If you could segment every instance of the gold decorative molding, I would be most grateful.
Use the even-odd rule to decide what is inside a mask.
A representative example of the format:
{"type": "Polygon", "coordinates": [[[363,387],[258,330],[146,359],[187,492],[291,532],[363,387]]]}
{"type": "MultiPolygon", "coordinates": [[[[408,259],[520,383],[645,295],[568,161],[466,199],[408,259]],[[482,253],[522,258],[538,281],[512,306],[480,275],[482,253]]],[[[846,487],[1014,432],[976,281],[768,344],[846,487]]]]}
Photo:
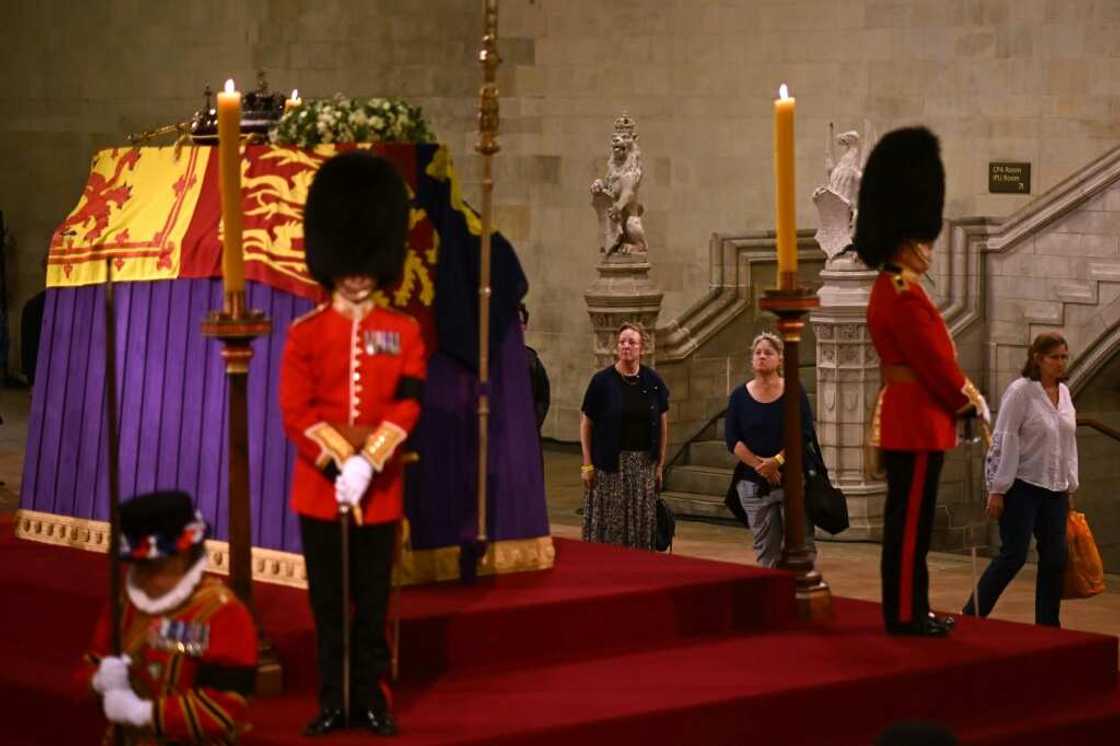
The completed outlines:
{"type": "MultiPolygon", "coordinates": [[[[107,522],[21,509],[15,513],[15,535],[21,539],[103,553],[108,551],[109,533],[107,522]]],[[[479,575],[488,575],[549,569],[554,565],[555,553],[551,535],[524,539],[491,542],[478,568],[479,575]]],[[[394,569],[394,584],[415,585],[459,579],[459,546],[449,546],[419,551],[404,550],[400,562],[394,569]]],[[[252,576],[254,580],[299,588],[307,588],[307,578],[303,555],[295,553],[257,547],[252,547],[252,576]]],[[[229,549],[226,541],[208,540],[206,546],[209,562],[208,571],[228,575],[229,549]]]]}

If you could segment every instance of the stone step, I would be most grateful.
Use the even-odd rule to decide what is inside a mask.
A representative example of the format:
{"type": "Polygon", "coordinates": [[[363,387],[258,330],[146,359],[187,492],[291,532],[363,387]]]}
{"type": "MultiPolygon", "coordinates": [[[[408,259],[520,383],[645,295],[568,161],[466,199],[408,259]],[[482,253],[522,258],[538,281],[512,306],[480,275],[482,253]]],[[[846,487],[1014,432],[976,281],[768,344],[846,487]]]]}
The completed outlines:
{"type": "Polygon", "coordinates": [[[734,519],[734,517],[724,504],[723,497],[680,492],[666,491],[661,493],[661,496],[673,511],[677,518],[705,518],[734,519]]]}
{"type": "Polygon", "coordinates": [[[671,469],[666,479],[665,488],[670,491],[716,496],[725,495],[731,479],[733,470],[702,466],[678,466],[671,469]]]}
{"type": "Polygon", "coordinates": [[[737,461],[736,457],[727,450],[725,442],[721,440],[694,441],[689,447],[689,453],[688,464],[694,466],[700,466],[724,469],[733,469],[737,461]]]}

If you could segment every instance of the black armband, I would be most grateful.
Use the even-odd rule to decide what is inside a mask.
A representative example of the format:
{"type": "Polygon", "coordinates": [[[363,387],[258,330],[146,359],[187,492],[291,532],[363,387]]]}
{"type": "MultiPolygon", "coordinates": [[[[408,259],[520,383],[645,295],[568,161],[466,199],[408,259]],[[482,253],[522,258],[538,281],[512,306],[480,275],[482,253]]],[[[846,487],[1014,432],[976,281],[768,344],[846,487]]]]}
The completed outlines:
{"type": "Polygon", "coordinates": [[[231,691],[248,698],[254,693],[256,674],[256,668],[252,666],[230,666],[204,663],[199,666],[195,680],[195,686],[199,688],[209,688],[222,691],[231,691]]]}
{"type": "Polygon", "coordinates": [[[424,382],[420,379],[406,376],[402,376],[399,380],[394,396],[396,400],[411,399],[421,401],[423,393],[424,382]]]}

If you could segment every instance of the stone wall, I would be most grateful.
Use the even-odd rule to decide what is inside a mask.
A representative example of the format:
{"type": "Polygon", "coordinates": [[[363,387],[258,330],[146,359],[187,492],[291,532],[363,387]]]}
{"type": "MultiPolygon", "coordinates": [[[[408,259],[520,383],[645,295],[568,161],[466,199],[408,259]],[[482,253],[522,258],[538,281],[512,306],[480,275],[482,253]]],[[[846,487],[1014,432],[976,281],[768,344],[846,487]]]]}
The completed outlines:
{"type": "Polygon", "coordinates": [[[993,396],[997,396],[1021,369],[1032,335],[1047,329],[1060,329],[1069,341],[1075,369],[1088,363],[1100,364],[1116,351],[1101,343],[1108,330],[1120,320],[1120,154],[1116,154],[1103,178],[1110,174],[1115,183],[1027,239],[1006,250],[989,254],[987,300],[990,335],[988,356],[993,396]]]}
{"type": "MultiPolygon", "coordinates": [[[[804,227],[815,219],[807,196],[823,178],[827,124],[858,129],[870,117],[878,131],[921,120],[941,134],[949,176],[948,215],[1009,215],[1028,198],[986,194],[988,160],[1030,160],[1036,195],[1120,140],[1120,3],[1079,0],[788,0],[729,3],[724,0],[502,0],[501,13],[502,151],[497,158],[497,223],[516,244],[531,281],[529,338],[552,374],[554,403],[544,434],[573,441],[578,403],[593,366],[583,291],[595,278],[595,223],[586,188],[604,169],[612,121],[624,108],[635,118],[648,169],[643,189],[654,279],[665,292],[662,322],[673,319],[710,288],[707,239],[712,233],[762,229],[772,224],[770,102],[779,83],[787,81],[798,100],[798,207],[804,227]]],[[[299,87],[305,97],[377,94],[405,96],[424,106],[441,138],[452,146],[469,197],[478,195],[477,159],[473,153],[480,3],[469,0],[198,0],[176,4],[118,0],[11,0],[4,4],[5,38],[0,53],[0,202],[18,243],[8,257],[10,302],[15,310],[43,281],[39,263],[51,231],[76,202],[94,149],[123,142],[126,133],[183,118],[199,105],[201,88],[233,75],[245,85],[262,66],[276,88],[299,87]]]]}

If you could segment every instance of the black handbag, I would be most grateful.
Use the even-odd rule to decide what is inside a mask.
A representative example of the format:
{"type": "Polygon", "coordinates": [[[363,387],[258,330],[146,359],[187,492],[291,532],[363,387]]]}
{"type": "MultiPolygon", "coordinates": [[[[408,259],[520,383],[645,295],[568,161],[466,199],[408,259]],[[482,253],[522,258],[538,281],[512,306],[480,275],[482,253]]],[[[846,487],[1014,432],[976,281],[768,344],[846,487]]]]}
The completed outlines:
{"type": "Polygon", "coordinates": [[[676,519],[672,511],[664,500],[659,495],[655,502],[656,520],[654,539],[654,548],[658,551],[671,550],[674,536],[676,519]]]}
{"type": "Polygon", "coordinates": [[[834,535],[846,530],[849,526],[849,516],[845,496],[839,489],[832,485],[814,432],[807,435],[805,441],[805,463],[804,486],[805,507],[811,523],[834,535]]]}

